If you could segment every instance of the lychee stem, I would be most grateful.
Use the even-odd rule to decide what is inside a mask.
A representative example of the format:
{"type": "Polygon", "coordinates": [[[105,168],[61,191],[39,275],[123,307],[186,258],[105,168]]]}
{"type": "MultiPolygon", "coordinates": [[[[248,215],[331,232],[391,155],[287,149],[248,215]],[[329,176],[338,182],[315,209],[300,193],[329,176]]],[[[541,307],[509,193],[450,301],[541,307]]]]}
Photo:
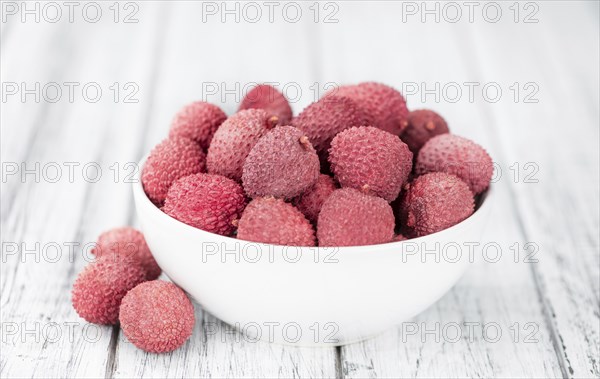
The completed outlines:
{"type": "Polygon", "coordinates": [[[364,184],[361,189],[363,193],[368,193],[370,190],[370,186],[368,184],[364,184]]]}
{"type": "Polygon", "coordinates": [[[267,129],[271,129],[277,125],[279,121],[279,119],[276,115],[272,116],[267,120],[267,129]]]}
{"type": "Polygon", "coordinates": [[[433,121],[429,121],[425,124],[425,128],[429,130],[433,130],[435,129],[435,125],[433,121]]]}
{"type": "Polygon", "coordinates": [[[308,150],[310,147],[310,142],[307,136],[301,136],[299,139],[300,144],[302,145],[305,150],[308,150]]]}
{"type": "Polygon", "coordinates": [[[235,219],[231,221],[231,225],[235,226],[233,227],[238,227],[239,223],[239,220],[237,219],[235,219]]]}

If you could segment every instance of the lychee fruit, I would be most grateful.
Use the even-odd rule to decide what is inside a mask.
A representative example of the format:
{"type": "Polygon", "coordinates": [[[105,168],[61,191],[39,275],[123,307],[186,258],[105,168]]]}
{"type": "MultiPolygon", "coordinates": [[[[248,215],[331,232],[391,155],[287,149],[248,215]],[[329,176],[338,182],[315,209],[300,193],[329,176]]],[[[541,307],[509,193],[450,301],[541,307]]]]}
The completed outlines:
{"type": "Polygon", "coordinates": [[[395,220],[391,206],[384,199],[361,192],[352,188],[342,188],[334,191],[324,203],[318,218],[317,235],[319,246],[353,246],[370,245],[390,242],[394,235],[395,220]]]}
{"type": "Polygon", "coordinates": [[[373,122],[372,125],[399,136],[408,124],[408,116],[409,112],[406,106],[406,101],[400,92],[393,88],[383,84],[374,82],[366,82],[356,85],[349,85],[339,87],[330,91],[326,96],[344,96],[350,98],[370,116],[373,122]]]}
{"type": "Polygon", "coordinates": [[[468,139],[454,135],[448,134],[442,134],[432,138],[422,147],[417,156],[415,167],[415,174],[420,175],[431,172],[443,172],[456,175],[468,184],[472,192],[476,195],[488,188],[493,174],[493,163],[491,158],[487,152],[479,145],[468,139]]]}
{"type": "Polygon", "coordinates": [[[302,193],[316,183],[320,172],[319,158],[308,138],[302,131],[292,126],[279,126],[266,134],[256,143],[248,155],[243,166],[242,182],[246,193],[253,198],[258,197],[271,196],[290,199],[302,193]]]}
{"type": "Polygon", "coordinates": [[[418,237],[437,232],[450,227],[462,221],[471,215],[474,210],[474,197],[467,184],[454,175],[440,172],[426,174],[416,178],[412,183],[408,184],[400,204],[401,226],[408,236],[418,237]]]}
{"type": "Polygon", "coordinates": [[[229,236],[235,231],[235,225],[241,214],[246,204],[246,199],[242,187],[236,182],[224,176],[200,173],[181,178],[174,183],[169,190],[162,210],[170,216],[184,223],[209,232],[229,236]]]}
{"type": "Polygon", "coordinates": [[[180,110],[175,116],[172,122],[170,132],[171,137],[177,136],[184,137],[194,140],[205,150],[207,149],[217,128],[226,120],[227,116],[218,106],[202,101],[198,101],[187,105],[180,110]]]}
{"type": "Polygon", "coordinates": [[[415,110],[410,112],[408,118],[408,126],[404,130],[400,136],[402,140],[406,143],[411,151],[416,154],[427,141],[438,134],[450,133],[446,122],[438,113],[425,109],[420,110],[415,110]]]}
{"type": "Polygon", "coordinates": [[[396,198],[406,181],[412,169],[412,154],[406,145],[395,135],[374,127],[353,127],[338,134],[332,141],[329,156],[331,167],[335,177],[342,187],[350,187],[379,196],[390,202],[396,198]]]}
{"type": "Polygon", "coordinates": [[[277,199],[272,197],[255,198],[250,202],[243,213],[238,226],[237,238],[242,240],[280,245],[297,246],[315,246],[315,239],[313,227],[301,212],[291,204],[285,202],[281,199],[277,199]]]}
{"type": "Polygon", "coordinates": [[[246,94],[240,105],[238,110],[253,109],[263,109],[271,115],[277,116],[281,125],[287,125],[292,117],[292,110],[285,96],[271,85],[262,84],[255,87],[246,94]]]}
{"type": "Polygon", "coordinates": [[[92,249],[92,253],[98,257],[109,254],[116,254],[120,256],[137,260],[146,271],[147,276],[146,280],[153,280],[159,277],[162,271],[155,260],[141,232],[131,227],[114,228],[103,233],[99,236],[95,247],[92,249]]]}
{"type": "Polygon", "coordinates": [[[168,138],[159,143],[151,152],[146,161],[142,170],[141,178],[144,189],[149,199],[155,204],[160,207],[163,203],[168,190],[174,181],[185,176],[196,173],[205,172],[206,160],[206,156],[199,145],[195,142],[186,138],[168,138]]]}
{"type": "Polygon", "coordinates": [[[207,169],[209,173],[222,175],[240,182],[242,175],[244,162],[247,156],[256,142],[279,122],[277,116],[270,115],[267,111],[260,109],[249,109],[240,111],[230,117],[218,128],[208,149],[207,156],[207,169]]]}
{"type": "Polygon", "coordinates": [[[119,319],[123,332],[127,339],[137,347],[147,352],[158,353],[170,352],[180,347],[191,336],[195,322],[194,307],[184,291],[171,282],[156,280],[143,283],[130,290],[122,301],[120,309],[119,319]]]}
{"type": "Polygon", "coordinates": [[[73,286],[72,293],[72,304],[79,316],[92,323],[101,324],[116,324],[118,320],[119,308],[122,299],[129,290],[146,280],[147,274],[143,267],[136,260],[111,254],[100,257],[95,261],[86,266],[78,276],[73,286]]]}
{"type": "Polygon", "coordinates": [[[345,97],[331,96],[327,96],[305,108],[299,115],[292,120],[292,125],[302,130],[308,137],[310,141],[318,153],[322,164],[327,165],[328,150],[332,139],[340,132],[353,126],[371,125],[371,120],[365,113],[353,100],[345,97]]]}
{"type": "Polygon", "coordinates": [[[317,223],[319,213],[324,202],[336,188],[336,184],[332,177],[324,174],[320,174],[315,184],[299,196],[293,199],[293,204],[306,216],[308,220],[315,224],[317,223]]]}
{"type": "Polygon", "coordinates": [[[404,236],[405,235],[399,234],[397,234],[393,237],[392,242],[398,242],[403,241],[409,239],[404,236]]]}

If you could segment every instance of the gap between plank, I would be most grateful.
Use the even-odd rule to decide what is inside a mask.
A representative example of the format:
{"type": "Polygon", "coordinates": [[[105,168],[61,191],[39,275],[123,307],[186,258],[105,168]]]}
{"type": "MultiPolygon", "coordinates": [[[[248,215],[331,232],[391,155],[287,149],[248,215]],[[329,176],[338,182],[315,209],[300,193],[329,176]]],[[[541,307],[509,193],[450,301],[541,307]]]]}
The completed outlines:
{"type": "Polygon", "coordinates": [[[336,346],[335,349],[335,367],[336,377],[337,379],[341,379],[345,377],[342,366],[342,347],[340,346],[336,346]]]}
{"type": "Polygon", "coordinates": [[[118,343],[120,327],[119,325],[113,325],[112,330],[111,337],[109,345],[108,354],[107,364],[105,374],[105,379],[113,378],[115,371],[116,367],[115,362],[116,352],[116,348],[118,343]]]}

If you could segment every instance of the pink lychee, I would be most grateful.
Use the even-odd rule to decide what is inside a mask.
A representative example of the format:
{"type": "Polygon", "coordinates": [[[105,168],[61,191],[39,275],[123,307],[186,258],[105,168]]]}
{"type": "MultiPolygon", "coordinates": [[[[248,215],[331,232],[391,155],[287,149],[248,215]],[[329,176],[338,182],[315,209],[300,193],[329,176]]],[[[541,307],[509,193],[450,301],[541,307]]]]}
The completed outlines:
{"type": "Polygon", "coordinates": [[[200,146],[195,142],[187,138],[176,137],[166,139],[157,145],[151,152],[146,161],[142,170],[141,178],[144,189],[149,199],[158,206],[162,206],[168,190],[174,181],[185,176],[196,173],[205,172],[206,161],[206,157],[200,146]]]}
{"type": "Polygon", "coordinates": [[[379,244],[390,242],[394,235],[395,220],[392,209],[386,200],[370,195],[351,188],[342,188],[334,191],[324,203],[318,218],[317,235],[319,246],[355,246],[379,244]]]}
{"type": "Polygon", "coordinates": [[[302,193],[316,183],[320,170],[319,159],[316,152],[302,131],[292,126],[279,126],[266,134],[256,143],[246,158],[243,168],[242,182],[246,192],[251,198],[269,196],[290,199],[302,193]]]}
{"type": "Polygon", "coordinates": [[[226,120],[227,116],[218,106],[202,101],[198,101],[187,105],[180,110],[173,119],[169,135],[173,137],[177,136],[184,137],[194,140],[205,150],[207,149],[217,128],[226,120]]]}
{"type": "Polygon", "coordinates": [[[455,175],[467,183],[474,194],[479,194],[488,188],[493,174],[493,163],[491,157],[481,146],[470,140],[465,138],[450,134],[442,134],[430,139],[420,150],[415,163],[415,171],[418,176],[430,172],[443,172],[455,175]]]}
{"type": "Polygon", "coordinates": [[[119,319],[123,332],[127,339],[137,347],[147,352],[158,353],[170,352],[180,347],[191,336],[195,323],[194,306],[184,292],[174,284],[170,282],[156,280],[143,283],[130,290],[122,301],[120,309],[119,319]]]}
{"type": "Polygon", "coordinates": [[[120,256],[138,260],[147,273],[147,280],[153,280],[159,277],[161,273],[161,269],[155,260],[141,232],[131,227],[114,228],[103,233],[99,236],[96,245],[91,252],[98,257],[108,254],[116,254],[120,256]]]}
{"type": "Polygon", "coordinates": [[[315,239],[313,227],[310,223],[300,211],[292,205],[281,200],[271,197],[265,197],[252,200],[245,209],[239,222],[237,237],[243,240],[280,245],[297,246],[315,246],[315,239]]]}
{"type": "Polygon", "coordinates": [[[167,195],[163,209],[165,213],[182,222],[200,229],[210,232],[228,236],[234,232],[236,224],[246,204],[246,199],[242,187],[234,181],[224,176],[200,173],[181,178],[172,185],[167,195]]]}
{"type": "Polygon", "coordinates": [[[412,154],[406,145],[395,135],[374,127],[353,127],[338,134],[331,143],[329,158],[332,170],[341,186],[353,188],[382,197],[389,202],[393,201],[398,195],[402,187],[406,182],[412,167],[412,154]]]}
{"type": "Polygon", "coordinates": [[[240,105],[238,110],[251,109],[263,109],[271,115],[277,116],[281,125],[287,125],[292,117],[292,110],[287,100],[283,94],[271,85],[262,84],[255,87],[246,94],[240,105]]]}

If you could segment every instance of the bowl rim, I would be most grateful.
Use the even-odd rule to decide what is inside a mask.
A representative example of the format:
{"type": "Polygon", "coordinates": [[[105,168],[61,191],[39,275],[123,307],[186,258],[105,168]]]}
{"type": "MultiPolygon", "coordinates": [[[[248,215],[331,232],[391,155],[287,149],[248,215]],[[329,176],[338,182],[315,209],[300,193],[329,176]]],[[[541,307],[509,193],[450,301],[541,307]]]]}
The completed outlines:
{"type": "MultiPolygon", "coordinates": [[[[359,253],[369,249],[384,247],[398,247],[407,242],[414,243],[425,242],[433,236],[440,237],[453,235],[468,227],[475,222],[479,222],[483,215],[491,206],[491,196],[495,191],[493,182],[488,187],[482,194],[479,207],[468,217],[462,221],[450,227],[434,233],[423,236],[400,241],[394,241],[385,243],[369,245],[349,246],[293,246],[297,248],[310,249],[339,249],[345,253],[359,253]]],[[[147,208],[152,208],[151,212],[163,223],[170,225],[175,228],[181,228],[198,235],[207,234],[216,239],[221,239],[230,240],[231,243],[237,242],[258,244],[267,247],[273,246],[286,247],[290,246],[272,244],[241,240],[234,237],[225,236],[210,232],[191,226],[172,217],[165,213],[159,208],[149,199],[144,190],[141,178],[144,166],[149,154],[143,157],[138,163],[138,169],[133,179],[132,186],[136,211],[141,200],[143,206],[147,208]]],[[[402,249],[397,249],[398,252],[402,252],[402,249]]]]}

